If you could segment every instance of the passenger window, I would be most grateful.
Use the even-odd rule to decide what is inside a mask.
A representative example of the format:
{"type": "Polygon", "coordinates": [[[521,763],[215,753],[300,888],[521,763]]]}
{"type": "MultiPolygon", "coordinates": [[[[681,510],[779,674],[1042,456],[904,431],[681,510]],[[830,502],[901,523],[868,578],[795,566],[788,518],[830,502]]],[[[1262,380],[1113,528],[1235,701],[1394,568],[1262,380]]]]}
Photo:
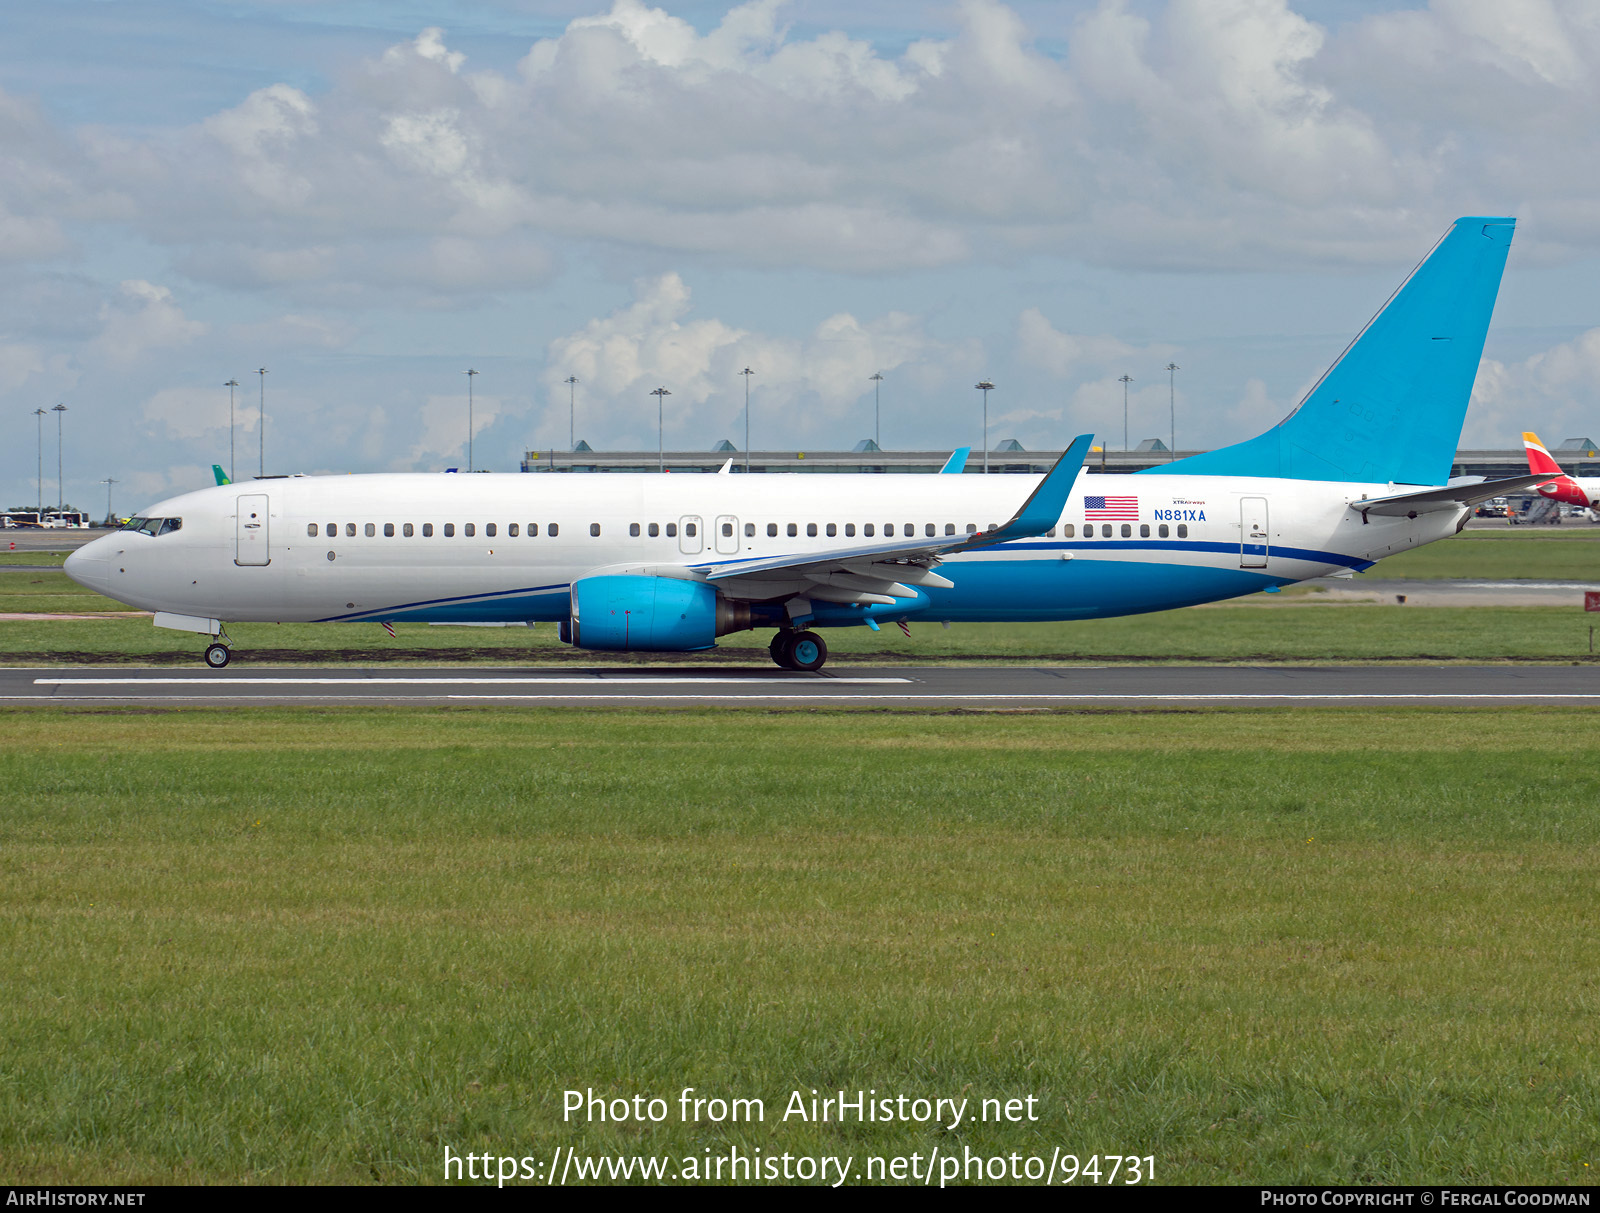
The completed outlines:
{"type": "Polygon", "coordinates": [[[788,524],[786,529],[788,537],[798,537],[798,525],[792,522],[788,524]]]}
{"type": "Polygon", "coordinates": [[[433,537],[434,531],[433,523],[426,523],[422,525],[422,533],[423,537],[433,537]]]}
{"type": "MultiPolygon", "coordinates": [[[[697,533],[696,523],[685,523],[684,532],[686,537],[695,537],[697,533]]],[[[595,533],[598,533],[597,528],[595,533]]]]}
{"type": "Polygon", "coordinates": [[[497,533],[497,524],[492,523],[486,524],[485,531],[486,537],[495,537],[497,533]]]}
{"type": "Polygon", "coordinates": [[[386,523],[384,526],[384,533],[385,537],[395,537],[395,527],[393,523],[386,523]]]}
{"type": "Polygon", "coordinates": [[[907,538],[915,536],[915,523],[905,523],[903,530],[903,533],[907,538]]]}
{"type": "Polygon", "coordinates": [[[936,536],[937,532],[936,524],[930,522],[930,523],[925,524],[925,536],[930,537],[936,536]]]}
{"type": "Polygon", "coordinates": [[[874,536],[875,530],[874,524],[869,523],[863,525],[863,536],[869,538],[874,536]]]}
{"type": "Polygon", "coordinates": [[[947,536],[952,536],[956,534],[956,530],[954,522],[945,524],[944,533],[947,536]]]}
{"type": "Polygon", "coordinates": [[[744,523],[744,537],[754,537],[756,533],[756,528],[754,523],[744,523]]]}
{"type": "Polygon", "coordinates": [[[1179,524],[1177,527],[1177,538],[1187,538],[1188,534],[1188,528],[1186,524],[1179,524]]]}
{"type": "Polygon", "coordinates": [[[519,524],[512,523],[508,525],[508,537],[514,538],[519,536],[519,524]]]}
{"type": "Polygon", "coordinates": [[[648,533],[649,537],[659,537],[660,533],[660,528],[659,524],[653,522],[648,525],[648,533]]]}
{"type": "Polygon", "coordinates": [[[463,533],[465,537],[475,537],[476,531],[475,524],[469,523],[468,524],[464,524],[463,533]]]}
{"type": "Polygon", "coordinates": [[[307,533],[309,537],[317,537],[318,533],[318,524],[314,523],[309,523],[307,529],[307,533]]]}
{"type": "Polygon", "coordinates": [[[1053,539],[1056,537],[1056,528],[1052,526],[1046,534],[1046,537],[1053,539]]]}
{"type": "Polygon", "coordinates": [[[1061,529],[1063,538],[1073,538],[1075,534],[1075,528],[1074,524],[1063,524],[1061,529]]]}
{"type": "Polygon", "coordinates": [[[1120,528],[1122,537],[1127,538],[1131,537],[1132,533],[1132,528],[1131,524],[1123,523],[1120,528]]]}
{"type": "Polygon", "coordinates": [[[677,524],[673,523],[668,523],[665,528],[667,537],[677,537],[677,524]]]}
{"type": "Polygon", "coordinates": [[[551,522],[546,529],[547,536],[553,538],[558,537],[559,533],[559,527],[557,523],[551,522]]]}
{"type": "Polygon", "coordinates": [[[818,528],[816,523],[808,523],[806,531],[808,537],[816,537],[818,533],[818,528]]]}
{"type": "Polygon", "coordinates": [[[601,534],[601,525],[598,523],[591,523],[589,530],[591,537],[599,537],[601,534]]]}
{"type": "Polygon", "coordinates": [[[631,523],[629,529],[630,537],[639,537],[641,533],[641,528],[639,523],[631,523]]]}
{"type": "Polygon", "coordinates": [[[856,526],[852,523],[847,523],[845,526],[845,533],[846,537],[854,537],[856,533],[856,526]]]}
{"type": "Polygon", "coordinates": [[[531,538],[539,536],[539,524],[530,522],[527,526],[527,536],[531,538]]]}
{"type": "Polygon", "coordinates": [[[725,537],[732,537],[733,533],[733,527],[731,523],[724,522],[722,525],[722,535],[725,537]]]}
{"type": "Polygon", "coordinates": [[[1149,537],[1151,533],[1150,526],[1147,524],[1140,524],[1140,536],[1145,538],[1149,537]]]}
{"type": "Polygon", "coordinates": [[[414,525],[410,523],[403,524],[403,537],[414,537],[414,525]]]}
{"type": "Polygon", "coordinates": [[[767,523],[766,533],[768,537],[777,537],[778,533],[778,527],[776,523],[767,523]]]}
{"type": "Polygon", "coordinates": [[[977,533],[977,525],[969,522],[965,527],[965,532],[968,534],[973,534],[977,533]]]}
{"type": "Polygon", "coordinates": [[[332,538],[336,537],[338,533],[338,523],[329,523],[325,525],[325,532],[328,538],[332,538]]]}
{"type": "Polygon", "coordinates": [[[367,523],[364,528],[365,536],[368,537],[375,537],[376,533],[375,523],[367,523]]]}
{"type": "Polygon", "coordinates": [[[883,533],[885,537],[893,537],[895,533],[893,522],[884,524],[883,533]]]}
{"type": "Polygon", "coordinates": [[[1083,529],[1083,537],[1087,539],[1093,539],[1095,536],[1095,532],[1093,524],[1088,524],[1086,523],[1083,529]]]}
{"type": "Polygon", "coordinates": [[[1163,539],[1169,537],[1169,529],[1168,525],[1163,523],[1158,526],[1158,536],[1163,539]]]}
{"type": "Polygon", "coordinates": [[[455,525],[452,523],[448,523],[443,525],[443,531],[444,537],[454,537],[455,533],[455,525]]]}
{"type": "Polygon", "coordinates": [[[1113,534],[1113,527],[1109,524],[1102,524],[1101,531],[1102,538],[1111,538],[1113,534]]]}
{"type": "Polygon", "coordinates": [[[345,532],[347,537],[355,537],[357,533],[357,526],[353,522],[346,524],[345,532]]]}

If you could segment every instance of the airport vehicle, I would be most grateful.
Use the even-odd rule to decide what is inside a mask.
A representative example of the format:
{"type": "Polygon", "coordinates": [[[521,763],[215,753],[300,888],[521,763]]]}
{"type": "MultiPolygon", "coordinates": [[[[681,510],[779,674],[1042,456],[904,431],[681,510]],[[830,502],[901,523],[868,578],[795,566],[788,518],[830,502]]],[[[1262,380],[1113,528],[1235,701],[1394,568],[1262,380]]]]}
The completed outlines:
{"type": "Polygon", "coordinates": [[[1543,481],[1542,473],[1474,484],[1446,484],[1514,227],[1511,218],[1458,219],[1283,423],[1249,441],[1128,475],[1086,472],[1090,435],[1079,436],[1048,475],[740,475],[470,476],[399,474],[261,478],[166,499],[70,556],[64,568],[79,583],[155,613],[155,624],[212,636],[205,660],[216,668],[229,663],[225,621],[555,622],[564,641],[595,652],[704,650],[728,632],[770,627],[772,660],[789,669],[817,671],[828,656],[822,629],[883,623],[1066,620],[1147,612],[1224,599],[1348,570],[1456,533],[1478,503],[1543,481]]]}
{"type": "Polygon", "coordinates": [[[1536,434],[1525,431],[1522,436],[1528,457],[1530,472],[1545,473],[1552,477],[1538,487],[1538,492],[1550,500],[1587,509],[1600,506],[1600,478],[1570,476],[1563,471],[1536,434]]]}

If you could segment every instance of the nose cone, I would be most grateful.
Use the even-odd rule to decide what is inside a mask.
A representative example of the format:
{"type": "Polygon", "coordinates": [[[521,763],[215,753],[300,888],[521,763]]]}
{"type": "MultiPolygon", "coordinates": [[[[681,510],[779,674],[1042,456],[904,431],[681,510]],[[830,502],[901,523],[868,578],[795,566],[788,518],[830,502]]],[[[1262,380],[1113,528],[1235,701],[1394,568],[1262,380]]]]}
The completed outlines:
{"type": "Polygon", "coordinates": [[[112,539],[109,535],[92,541],[68,555],[63,566],[65,572],[73,580],[86,588],[102,594],[108,593],[109,582],[108,567],[112,539]]]}

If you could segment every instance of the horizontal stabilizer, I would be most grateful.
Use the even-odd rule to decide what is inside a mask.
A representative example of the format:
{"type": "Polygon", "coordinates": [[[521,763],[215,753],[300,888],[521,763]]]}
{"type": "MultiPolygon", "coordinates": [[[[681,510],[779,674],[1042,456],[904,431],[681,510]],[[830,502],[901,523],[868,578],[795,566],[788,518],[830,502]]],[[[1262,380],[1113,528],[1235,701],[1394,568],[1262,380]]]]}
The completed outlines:
{"type": "Polygon", "coordinates": [[[1424,513],[1452,510],[1464,506],[1472,506],[1497,497],[1525,490],[1552,478],[1549,473],[1518,476],[1499,480],[1457,485],[1382,498],[1351,501],[1350,508],[1364,514],[1411,517],[1424,513]]]}

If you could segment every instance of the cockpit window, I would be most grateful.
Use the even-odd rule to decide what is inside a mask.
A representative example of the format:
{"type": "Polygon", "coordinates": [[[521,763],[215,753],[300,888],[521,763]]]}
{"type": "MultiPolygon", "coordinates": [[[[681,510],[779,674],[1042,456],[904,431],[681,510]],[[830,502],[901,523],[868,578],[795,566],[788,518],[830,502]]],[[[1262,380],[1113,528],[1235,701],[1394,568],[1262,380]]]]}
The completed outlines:
{"type": "Polygon", "coordinates": [[[126,531],[137,531],[152,536],[162,535],[178,531],[182,526],[182,518],[157,518],[133,517],[120,529],[126,531]]]}

